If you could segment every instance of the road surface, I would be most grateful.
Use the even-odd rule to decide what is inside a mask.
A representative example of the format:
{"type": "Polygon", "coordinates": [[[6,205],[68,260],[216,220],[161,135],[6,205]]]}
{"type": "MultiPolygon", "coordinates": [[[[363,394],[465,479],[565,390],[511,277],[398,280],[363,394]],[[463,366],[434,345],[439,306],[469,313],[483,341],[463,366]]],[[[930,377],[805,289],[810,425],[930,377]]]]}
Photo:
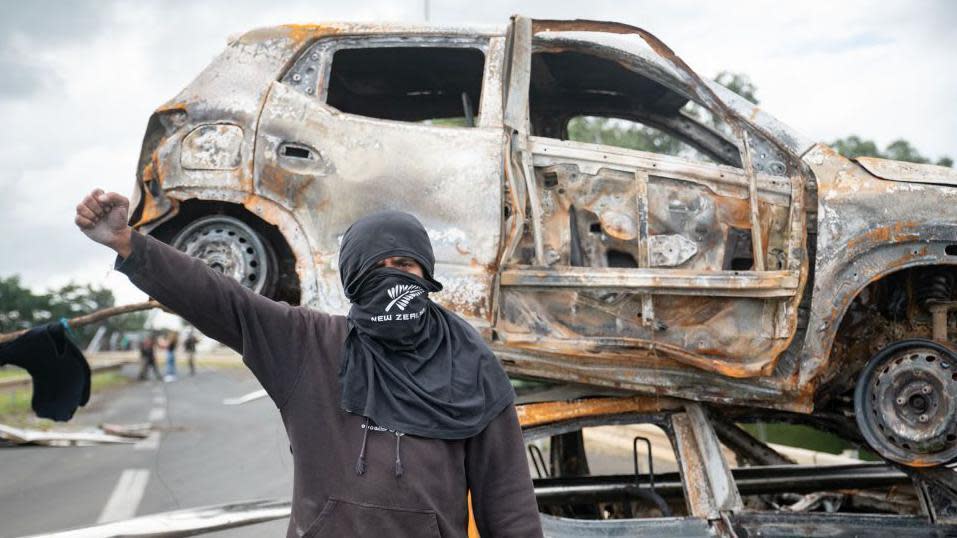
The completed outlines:
{"type": "MultiPolygon", "coordinates": [[[[200,368],[195,377],[182,377],[173,383],[138,382],[97,395],[65,428],[93,427],[101,423],[155,423],[162,430],[157,437],[134,445],[107,445],[83,447],[0,447],[0,536],[5,538],[61,530],[107,521],[177,509],[259,498],[287,498],[291,495],[292,461],[279,412],[269,398],[235,406],[222,405],[223,398],[240,396],[261,388],[251,374],[241,365],[216,369],[200,368]]],[[[219,537],[284,536],[287,519],[205,535],[219,537]]],[[[123,373],[135,375],[131,365],[123,373]]]]}

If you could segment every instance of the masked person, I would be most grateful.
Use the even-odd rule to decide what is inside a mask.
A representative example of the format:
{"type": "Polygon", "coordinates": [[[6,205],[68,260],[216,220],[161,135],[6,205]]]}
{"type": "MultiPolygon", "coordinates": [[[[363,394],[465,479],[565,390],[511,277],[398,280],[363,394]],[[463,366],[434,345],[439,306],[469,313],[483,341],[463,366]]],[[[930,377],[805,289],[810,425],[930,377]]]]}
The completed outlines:
{"type": "Polygon", "coordinates": [[[279,408],[294,457],[293,503],[287,536],[332,537],[373,536],[406,537],[459,537],[467,534],[467,493],[471,493],[475,521],[482,538],[543,536],[508,377],[477,332],[462,319],[432,301],[428,295],[443,288],[433,275],[434,257],[426,231],[412,215],[393,211],[374,214],[358,220],[344,233],[340,253],[340,272],[346,297],[353,303],[347,317],[275,302],[254,293],[202,263],[157,240],[134,231],[126,225],[128,202],[122,195],[95,190],[77,206],[76,224],[90,237],[118,252],[116,267],[137,286],[204,333],[238,351],[279,408]]]}

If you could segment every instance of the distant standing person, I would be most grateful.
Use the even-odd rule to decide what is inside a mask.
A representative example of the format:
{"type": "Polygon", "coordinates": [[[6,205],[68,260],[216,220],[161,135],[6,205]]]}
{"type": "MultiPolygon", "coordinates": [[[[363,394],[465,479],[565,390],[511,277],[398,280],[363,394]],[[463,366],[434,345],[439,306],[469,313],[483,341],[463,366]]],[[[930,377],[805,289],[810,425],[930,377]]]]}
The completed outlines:
{"type": "Polygon", "coordinates": [[[175,331],[170,331],[166,336],[166,375],[164,380],[169,381],[174,381],[177,375],[175,359],[175,351],[178,341],[178,333],[175,331]]]}
{"type": "Polygon", "coordinates": [[[141,368],[138,379],[142,381],[146,380],[150,370],[154,373],[157,380],[163,379],[156,364],[155,353],[155,341],[152,335],[148,334],[144,338],[140,343],[139,348],[141,363],[141,368]]]}
{"type": "Polygon", "coordinates": [[[183,348],[186,353],[190,372],[190,376],[195,375],[195,352],[198,341],[193,330],[191,328],[187,333],[187,335],[183,343],[183,348]]]}

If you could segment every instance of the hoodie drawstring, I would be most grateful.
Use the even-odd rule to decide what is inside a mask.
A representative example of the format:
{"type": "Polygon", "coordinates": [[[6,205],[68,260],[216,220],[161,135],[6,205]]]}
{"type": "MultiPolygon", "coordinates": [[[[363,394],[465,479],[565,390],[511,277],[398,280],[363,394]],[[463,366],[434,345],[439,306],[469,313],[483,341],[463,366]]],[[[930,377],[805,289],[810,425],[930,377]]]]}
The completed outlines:
{"type": "Polygon", "coordinates": [[[404,434],[395,431],[396,443],[396,450],[395,471],[395,475],[397,478],[402,476],[404,471],[401,460],[400,449],[400,442],[401,438],[404,434]]]}
{"type": "Polygon", "coordinates": [[[369,419],[366,417],[362,426],[364,430],[362,444],[361,448],[355,469],[357,475],[363,475],[366,469],[365,453],[369,428],[369,419]]]}
{"type": "MultiPolygon", "coordinates": [[[[365,454],[367,445],[368,433],[370,429],[368,416],[366,417],[362,426],[363,430],[363,436],[361,449],[356,463],[355,470],[356,474],[361,476],[365,473],[366,467],[366,459],[365,454]]],[[[396,440],[395,451],[395,477],[400,477],[404,474],[404,470],[401,459],[400,444],[401,438],[405,433],[394,432],[396,440]]]]}

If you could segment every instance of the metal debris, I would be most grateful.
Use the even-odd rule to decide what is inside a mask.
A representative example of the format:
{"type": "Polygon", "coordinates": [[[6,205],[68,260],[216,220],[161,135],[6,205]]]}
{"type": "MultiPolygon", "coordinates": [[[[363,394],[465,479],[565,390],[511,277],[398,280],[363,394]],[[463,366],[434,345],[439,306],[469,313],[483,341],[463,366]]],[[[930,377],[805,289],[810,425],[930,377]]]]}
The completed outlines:
{"type": "Polygon", "coordinates": [[[68,446],[91,446],[101,444],[134,444],[141,438],[127,435],[115,435],[108,433],[101,429],[97,429],[82,431],[46,431],[22,429],[4,425],[0,425],[0,438],[5,440],[15,445],[37,445],[61,447],[68,446]]]}

